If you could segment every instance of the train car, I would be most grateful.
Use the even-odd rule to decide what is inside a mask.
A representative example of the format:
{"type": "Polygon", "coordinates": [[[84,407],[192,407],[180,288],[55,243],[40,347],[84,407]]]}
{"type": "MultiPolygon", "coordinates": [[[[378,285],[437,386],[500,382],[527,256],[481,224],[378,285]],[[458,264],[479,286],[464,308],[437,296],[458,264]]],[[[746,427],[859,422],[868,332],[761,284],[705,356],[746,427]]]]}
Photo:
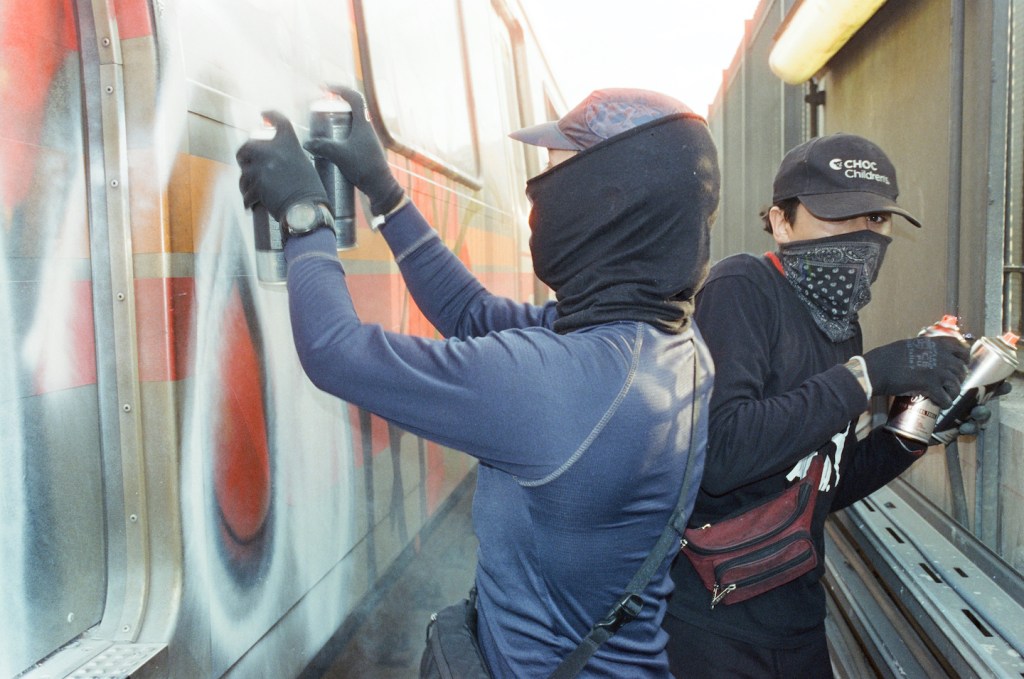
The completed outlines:
{"type": "MultiPolygon", "coordinates": [[[[0,10],[0,485],[0,676],[285,677],[297,675],[471,475],[472,458],[419,439],[319,391],[305,378],[292,345],[285,288],[257,276],[252,215],[241,204],[234,153],[270,108],[293,119],[300,137],[308,134],[309,108],[328,82],[362,89],[399,182],[455,252],[492,291],[524,301],[547,298],[530,269],[524,181],[543,164],[538,152],[506,138],[508,131],[554,117],[565,105],[517,0],[310,0],[288,4],[269,0],[117,0],[4,0],[0,10]]],[[[361,317],[395,331],[432,336],[435,332],[414,306],[380,236],[368,229],[366,205],[356,209],[357,248],[340,252],[361,317]]]]}
{"type": "MultiPolygon", "coordinates": [[[[1024,129],[1020,41],[1024,34],[1024,4],[1018,0],[761,0],[708,115],[723,167],[722,204],[711,251],[715,259],[737,252],[761,253],[775,248],[761,228],[758,212],[770,204],[773,175],[786,151],[812,137],[843,131],[867,136],[884,148],[899,171],[900,202],[924,223],[920,230],[898,220],[869,304],[861,314],[866,349],[911,336],[948,313],[959,317],[962,328],[976,337],[1024,332],[1022,208],[1024,129]]],[[[1018,371],[1011,379],[1014,391],[992,403],[994,414],[986,430],[947,446],[937,445],[890,486],[835,517],[828,529],[829,633],[838,676],[1018,677],[1024,674],[1024,424],[1024,387],[1018,371]]],[[[888,404],[875,398],[873,423],[885,422],[888,404]]]]}

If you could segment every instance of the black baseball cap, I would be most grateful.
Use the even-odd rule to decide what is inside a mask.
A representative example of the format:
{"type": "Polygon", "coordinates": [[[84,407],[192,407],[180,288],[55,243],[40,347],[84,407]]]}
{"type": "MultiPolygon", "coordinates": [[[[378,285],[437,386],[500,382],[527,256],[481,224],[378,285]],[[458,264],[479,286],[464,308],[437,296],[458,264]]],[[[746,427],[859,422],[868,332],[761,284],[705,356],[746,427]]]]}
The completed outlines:
{"type": "Polygon", "coordinates": [[[841,220],[872,213],[885,212],[901,215],[918,228],[922,225],[911,213],[897,204],[898,188],[895,169],[888,157],[876,144],[860,136],[846,133],[838,133],[812,139],[796,147],[786,154],[776,175],[773,186],[773,204],[795,197],[816,217],[827,220],[841,220]]]}
{"type": "Polygon", "coordinates": [[[696,115],[689,106],[669,96],[649,90],[626,88],[608,88],[594,91],[579,104],[557,121],[550,121],[521,129],[510,134],[511,138],[533,145],[553,149],[583,151],[605,140],[644,124],[669,115],[680,113],[696,115]]]}

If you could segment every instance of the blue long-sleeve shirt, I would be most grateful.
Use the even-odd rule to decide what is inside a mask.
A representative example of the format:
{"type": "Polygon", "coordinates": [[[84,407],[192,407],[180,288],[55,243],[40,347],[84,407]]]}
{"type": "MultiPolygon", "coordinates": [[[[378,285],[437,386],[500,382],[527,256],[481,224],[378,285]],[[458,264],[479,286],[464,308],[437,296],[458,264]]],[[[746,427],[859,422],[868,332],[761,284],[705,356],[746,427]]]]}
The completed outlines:
{"type": "MultiPolygon", "coordinates": [[[[709,356],[693,325],[679,334],[668,334],[641,322],[619,321],[557,335],[551,328],[557,314],[554,305],[534,306],[490,295],[439,239],[412,204],[391,217],[382,232],[420,309],[447,339],[433,340],[392,333],[358,320],[329,229],[289,240],[286,248],[292,327],[300,361],[315,386],[390,420],[406,430],[467,453],[481,461],[472,515],[479,545],[477,575],[480,647],[495,677],[547,676],[614,604],[655,543],[676,504],[688,455],[696,454],[697,479],[703,463],[712,372],[709,356]]],[[[667,677],[666,636],[660,627],[671,585],[666,560],[645,590],[643,611],[599,649],[581,676],[667,677]]],[[[687,507],[692,507],[697,487],[687,488],[687,507]]]]}

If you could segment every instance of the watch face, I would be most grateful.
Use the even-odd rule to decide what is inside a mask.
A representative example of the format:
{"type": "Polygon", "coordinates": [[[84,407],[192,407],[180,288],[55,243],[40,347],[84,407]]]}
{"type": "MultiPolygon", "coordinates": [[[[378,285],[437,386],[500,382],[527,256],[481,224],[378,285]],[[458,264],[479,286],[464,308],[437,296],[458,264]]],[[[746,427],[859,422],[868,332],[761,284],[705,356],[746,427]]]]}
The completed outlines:
{"type": "Polygon", "coordinates": [[[291,233],[296,234],[306,233],[319,224],[319,213],[316,206],[311,203],[297,203],[289,208],[285,216],[285,220],[288,228],[291,233]]]}

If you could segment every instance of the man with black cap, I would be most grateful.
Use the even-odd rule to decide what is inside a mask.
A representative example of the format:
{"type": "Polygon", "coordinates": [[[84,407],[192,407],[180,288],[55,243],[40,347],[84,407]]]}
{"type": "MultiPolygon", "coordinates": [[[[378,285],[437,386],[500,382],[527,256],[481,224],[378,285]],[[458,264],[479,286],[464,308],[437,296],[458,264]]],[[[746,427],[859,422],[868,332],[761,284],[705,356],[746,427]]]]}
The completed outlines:
{"type": "MultiPolygon", "coordinates": [[[[695,318],[711,351],[716,371],[705,474],[690,525],[710,531],[728,517],[753,509],[746,519],[767,515],[769,500],[783,496],[787,488],[804,483],[810,536],[805,552],[797,549],[795,538],[742,558],[754,565],[736,576],[719,575],[719,581],[707,584],[699,576],[701,530],[683,550],[671,571],[677,587],[666,620],[671,668],[677,677],[831,677],[832,673],[825,635],[825,596],[819,581],[824,569],[823,537],[825,516],[868,495],[900,474],[925,452],[926,446],[878,427],[857,441],[855,427],[872,394],[924,393],[941,407],[949,405],[966,372],[967,349],[951,337],[923,337],[898,341],[864,353],[857,313],[866,304],[890,239],[891,215],[898,214],[918,228],[918,219],[896,203],[898,192],[895,168],[877,144],[857,135],[838,134],[809,140],[786,154],[774,180],[773,205],[761,216],[779,249],[760,257],[742,253],[717,262],[698,297],[695,318]],[[771,554],[783,555],[774,560],[758,561],[771,554]]],[[[741,543],[752,536],[731,536],[741,543]]]]}
{"type": "MultiPolygon", "coordinates": [[[[261,203],[285,225],[289,300],[294,338],[303,368],[318,387],[415,433],[472,455],[480,461],[473,512],[479,546],[476,578],[479,645],[494,677],[547,677],[619,600],[662,533],[679,498],[688,462],[699,478],[706,441],[712,364],[690,320],[694,294],[707,274],[709,230],[718,202],[717,154],[705,121],[675,99],[642,90],[598,90],[560,120],[514,133],[515,138],[552,149],[554,165],[528,182],[532,255],[536,275],[555,291],[557,301],[536,307],[489,294],[438,237],[392,175],[357,91],[336,87],[356,113],[349,138],[340,142],[310,140],[305,148],[333,162],[364,194],[417,304],[446,339],[434,340],[391,333],[357,319],[329,223],[292,225],[291,213],[320,213],[326,195],[289,122],[277,113],[266,114],[278,129],[274,140],[250,140],[238,152],[245,206],[261,203]]],[[[580,676],[667,677],[666,635],[661,626],[671,585],[668,560],[658,566],[641,594],[642,606],[590,659],[580,676]]],[[[697,481],[682,489],[686,509],[693,505],[697,481]]]]}

